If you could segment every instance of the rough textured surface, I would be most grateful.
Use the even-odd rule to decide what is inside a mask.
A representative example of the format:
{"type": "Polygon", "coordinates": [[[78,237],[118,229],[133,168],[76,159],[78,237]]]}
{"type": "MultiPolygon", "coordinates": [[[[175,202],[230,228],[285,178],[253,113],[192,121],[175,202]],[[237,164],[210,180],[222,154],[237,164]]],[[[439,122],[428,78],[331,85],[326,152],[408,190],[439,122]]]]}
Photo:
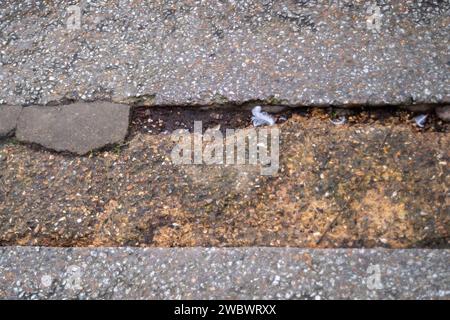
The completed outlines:
{"type": "Polygon", "coordinates": [[[96,102],[94,103],[78,103],[56,107],[41,107],[33,106],[24,108],[19,119],[16,133],[16,137],[19,141],[35,143],[56,151],[68,151],[77,154],[82,155],[94,150],[113,144],[123,142],[127,134],[128,130],[130,115],[130,106],[115,104],[104,102],[96,102]]]}
{"type": "Polygon", "coordinates": [[[445,106],[437,107],[436,109],[436,113],[439,118],[447,122],[450,122],[450,104],[449,106],[445,106]]]}
{"type": "Polygon", "coordinates": [[[70,5],[79,2],[66,1],[3,0],[0,9],[0,104],[43,104],[71,100],[110,99],[115,102],[128,102],[147,105],[178,105],[241,102],[260,99],[268,103],[319,105],[432,103],[449,102],[449,57],[448,53],[450,26],[449,1],[379,1],[380,16],[374,29],[367,25],[374,20],[373,2],[364,0],[264,1],[243,0],[239,1],[184,1],[166,0],[84,1],[81,10],[81,29],[67,30],[68,18],[73,21],[74,13],[67,10],[70,5]]]}
{"type": "Polygon", "coordinates": [[[6,137],[12,134],[16,128],[17,122],[18,119],[22,109],[22,107],[18,106],[12,106],[0,105],[0,138],[6,137]]]}
{"type": "Polygon", "coordinates": [[[223,249],[203,249],[199,248],[175,249],[90,248],[70,249],[11,247],[2,247],[0,251],[0,298],[41,299],[59,299],[63,298],[84,299],[303,299],[450,299],[450,250],[324,250],[257,248],[223,249]]]}
{"type": "Polygon", "coordinates": [[[205,127],[249,128],[251,113],[235,113],[225,110],[203,111],[180,109],[152,108],[136,112],[129,141],[125,145],[83,157],[54,153],[8,142],[0,146],[0,198],[0,245],[94,246],[238,246],[367,247],[382,246],[398,248],[421,247],[450,247],[450,205],[449,201],[450,167],[450,135],[431,114],[424,129],[417,128],[409,114],[401,112],[397,117],[371,111],[347,117],[347,124],[340,126],[333,125],[328,115],[318,110],[303,114],[283,113],[277,116],[281,133],[279,172],[274,176],[261,176],[260,165],[174,165],[169,157],[174,146],[169,133],[175,128],[192,128],[194,119],[203,121],[205,127]]]}

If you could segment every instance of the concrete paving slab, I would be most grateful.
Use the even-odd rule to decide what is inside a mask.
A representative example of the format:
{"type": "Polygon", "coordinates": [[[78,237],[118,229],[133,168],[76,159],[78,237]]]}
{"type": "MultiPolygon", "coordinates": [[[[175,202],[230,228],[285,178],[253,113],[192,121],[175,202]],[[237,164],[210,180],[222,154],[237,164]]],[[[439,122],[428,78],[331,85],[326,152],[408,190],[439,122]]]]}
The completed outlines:
{"type": "Polygon", "coordinates": [[[317,299],[450,299],[450,250],[412,250],[352,249],[320,250],[289,248],[149,248],[50,248],[28,247],[2,247],[0,251],[0,298],[27,299],[317,299]]]}
{"type": "Polygon", "coordinates": [[[383,112],[377,114],[372,111],[348,116],[345,125],[333,125],[331,115],[315,109],[311,114],[286,114],[274,115],[280,135],[279,155],[270,155],[280,160],[273,176],[263,176],[260,163],[250,164],[247,156],[244,164],[177,164],[171,156],[176,145],[170,133],[179,128],[193,128],[195,120],[203,121],[203,130],[221,127],[224,133],[227,128],[251,129],[251,112],[232,112],[225,109],[210,111],[158,108],[144,108],[135,112],[127,142],[122,146],[96,152],[87,157],[79,157],[8,142],[0,146],[2,181],[0,191],[0,245],[87,246],[155,246],[159,247],[194,246],[254,246],[331,247],[450,248],[450,206],[448,194],[450,182],[450,134],[430,115],[423,128],[416,127],[412,115],[402,113],[401,117],[393,117],[383,112]]]}
{"type": "Polygon", "coordinates": [[[449,87],[449,61],[450,3],[446,1],[332,1],[328,0],[300,1],[247,0],[237,1],[176,1],[172,0],[85,2],[80,8],[65,1],[47,2],[4,0],[0,9],[2,37],[0,44],[0,104],[44,104],[72,100],[107,100],[145,105],[182,105],[242,103],[257,100],[270,104],[307,105],[371,105],[450,102],[449,87]]]}

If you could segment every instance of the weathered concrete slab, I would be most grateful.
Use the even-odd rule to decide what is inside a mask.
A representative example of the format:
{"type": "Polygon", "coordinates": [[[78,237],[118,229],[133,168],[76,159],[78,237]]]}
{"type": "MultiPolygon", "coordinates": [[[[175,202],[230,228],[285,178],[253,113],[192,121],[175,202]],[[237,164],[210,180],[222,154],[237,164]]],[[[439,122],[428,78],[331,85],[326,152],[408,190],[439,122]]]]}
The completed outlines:
{"type": "Polygon", "coordinates": [[[116,104],[105,102],[97,102],[93,103],[78,103],[56,107],[45,107],[33,106],[24,108],[19,119],[16,134],[17,139],[24,142],[35,143],[56,151],[67,151],[81,155],[88,153],[90,151],[109,145],[122,142],[125,138],[128,131],[130,112],[130,106],[116,104]]]}
{"type": "Polygon", "coordinates": [[[373,5],[380,2],[362,0],[266,1],[243,0],[239,1],[177,1],[173,0],[85,2],[77,20],[77,11],[66,1],[48,2],[4,0],[0,9],[1,38],[0,47],[0,103],[17,104],[43,104],[68,100],[110,99],[115,102],[129,102],[148,105],[185,105],[219,103],[240,103],[251,100],[294,105],[322,105],[438,103],[449,102],[449,57],[448,53],[450,26],[449,1],[383,1],[379,8],[373,5]]]}
{"type": "Polygon", "coordinates": [[[333,247],[450,248],[450,205],[448,194],[450,183],[450,135],[437,121],[427,120],[425,128],[419,129],[412,119],[377,116],[374,111],[348,116],[346,125],[333,125],[326,113],[317,111],[310,115],[280,114],[289,118],[276,124],[280,132],[279,167],[274,176],[262,176],[260,165],[237,165],[178,165],[170,158],[175,145],[170,133],[177,128],[193,128],[193,120],[203,120],[204,129],[219,125],[223,128],[249,128],[251,113],[234,112],[235,116],[230,118],[230,109],[205,112],[182,109],[136,110],[126,147],[97,152],[86,158],[44,151],[21,144],[7,143],[0,146],[2,180],[0,192],[0,245],[87,246],[264,246],[333,247]]]}
{"type": "Polygon", "coordinates": [[[22,107],[18,106],[14,106],[0,105],[0,138],[6,137],[12,134],[14,131],[16,127],[18,119],[22,109],[22,107]]]}
{"type": "Polygon", "coordinates": [[[0,298],[41,299],[61,299],[65,298],[80,299],[450,299],[450,250],[314,250],[290,248],[229,248],[225,249],[189,248],[146,249],[134,248],[60,248],[4,247],[0,249],[0,298]]]}

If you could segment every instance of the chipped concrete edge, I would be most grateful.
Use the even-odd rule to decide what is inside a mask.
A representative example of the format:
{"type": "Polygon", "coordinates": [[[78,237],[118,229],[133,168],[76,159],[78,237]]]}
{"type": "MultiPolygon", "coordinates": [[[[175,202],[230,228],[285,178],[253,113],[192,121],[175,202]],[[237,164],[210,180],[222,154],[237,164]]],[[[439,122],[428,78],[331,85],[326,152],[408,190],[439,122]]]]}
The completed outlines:
{"type": "Polygon", "coordinates": [[[134,248],[128,247],[104,248],[1,247],[0,252],[0,299],[450,299],[450,250],[416,249],[391,250],[387,249],[315,249],[262,247],[224,248],[134,248]]]}
{"type": "Polygon", "coordinates": [[[25,107],[15,106],[2,106],[0,110],[0,138],[7,138],[13,136],[17,141],[28,144],[35,144],[54,151],[71,153],[77,155],[84,155],[90,152],[121,143],[125,140],[129,132],[131,117],[131,106],[118,104],[102,101],[97,101],[90,103],[74,103],[69,105],[49,106],[29,106],[25,107]]]}

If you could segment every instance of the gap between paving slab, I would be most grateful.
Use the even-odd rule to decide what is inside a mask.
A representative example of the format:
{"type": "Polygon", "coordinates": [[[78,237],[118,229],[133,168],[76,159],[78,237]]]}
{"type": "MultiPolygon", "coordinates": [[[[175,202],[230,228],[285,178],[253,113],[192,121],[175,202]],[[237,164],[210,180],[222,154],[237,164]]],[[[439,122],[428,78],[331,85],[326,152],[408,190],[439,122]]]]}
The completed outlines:
{"type": "Polygon", "coordinates": [[[163,249],[117,248],[50,248],[28,247],[2,247],[0,251],[0,299],[197,299],[450,299],[450,250],[327,249],[323,250],[288,248],[167,248],[163,249]]]}
{"type": "MultiPolygon", "coordinates": [[[[12,106],[0,106],[0,137],[8,137],[15,133],[17,140],[26,143],[36,144],[58,152],[69,152],[81,155],[113,145],[123,143],[129,131],[129,126],[133,108],[139,106],[117,104],[103,101],[86,103],[82,102],[56,106],[30,106],[26,107],[12,106]]],[[[398,106],[398,108],[405,108],[414,112],[424,112],[431,113],[436,109],[437,116],[448,122],[449,106],[426,104],[428,105],[398,106]]],[[[298,109],[294,107],[270,105],[264,105],[264,110],[271,112],[279,112],[287,108],[298,109]]],[[[240,106],[241,112],[246,113],[258,102],[249,102],[240,106]]],[[[202,106],[211,110],[222,107],[218,106],[202,106]]],[[[228,105],[228,110],[233,110],[233,105],[228,105]]]]}

